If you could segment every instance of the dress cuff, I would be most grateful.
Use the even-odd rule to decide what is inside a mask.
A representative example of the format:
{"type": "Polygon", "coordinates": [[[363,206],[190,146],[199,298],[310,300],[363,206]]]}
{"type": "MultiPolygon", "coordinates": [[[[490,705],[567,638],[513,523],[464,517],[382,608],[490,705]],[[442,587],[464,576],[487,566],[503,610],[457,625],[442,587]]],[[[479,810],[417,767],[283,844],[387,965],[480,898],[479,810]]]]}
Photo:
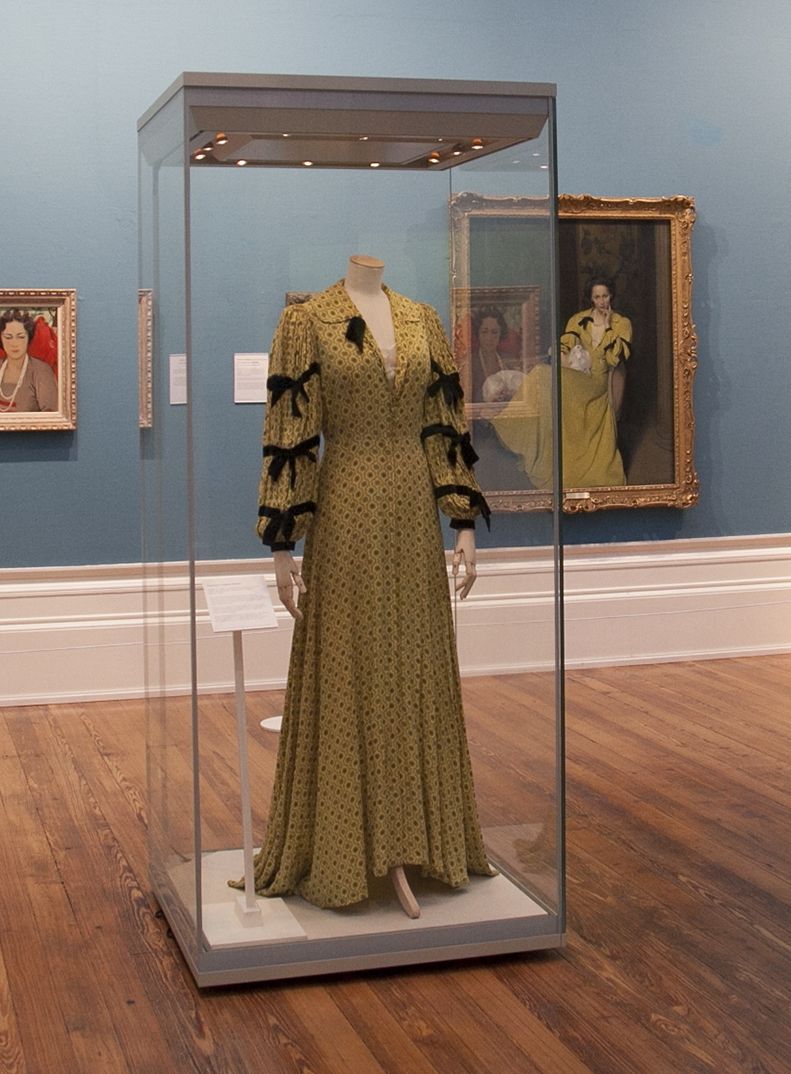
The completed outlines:
{"type": "Polygon", "coordinates": [[[272,552],[281,551],[294,551],[297,542],[287,541],[279,541],[268,545],[268,546],[272,552]]]}
{"type": "Polygon", "coordinates": [[[475,519],[453,519],[450,523],[450,528],[457,530],[466,529],[475,529],[475,519]]]}

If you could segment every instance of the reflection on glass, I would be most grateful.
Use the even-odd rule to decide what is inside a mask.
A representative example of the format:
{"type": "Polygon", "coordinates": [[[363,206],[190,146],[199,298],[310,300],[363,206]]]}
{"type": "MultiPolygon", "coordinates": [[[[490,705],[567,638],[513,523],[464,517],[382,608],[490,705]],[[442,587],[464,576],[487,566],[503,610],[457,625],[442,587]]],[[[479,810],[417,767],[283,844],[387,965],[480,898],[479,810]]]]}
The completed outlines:
{"type": "Polygon", "coordinates": [[[692,506],[698,499],[698,483],[692,456],[692,380],[697,363],[695,330],[690,318],[691,278],[690,236],[695,213],[691,199],[603,199],[560,195],[558,237],[559,265],[558,326],[552,323],[546,260],[547,199],[537,195],[517,196],[464,191],[450,198],[455,266],[454,317],[455,344],[481,464],[478,473],[493,509],[533,509],[545,507],[552,483],[551,353],[559,354],[561,380],[564,508],[585,511],[602,507],[659,505],[692,506]],[[531,306],[519,292],[529,284],[536,288],[531,306]]]}

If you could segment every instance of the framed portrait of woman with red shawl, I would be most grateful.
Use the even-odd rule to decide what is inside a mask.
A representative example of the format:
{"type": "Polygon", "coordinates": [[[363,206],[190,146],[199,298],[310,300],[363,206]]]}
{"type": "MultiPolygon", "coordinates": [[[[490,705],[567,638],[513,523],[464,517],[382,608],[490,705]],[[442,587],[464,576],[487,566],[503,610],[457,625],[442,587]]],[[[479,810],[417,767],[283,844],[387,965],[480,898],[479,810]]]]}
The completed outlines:
{"type": "Polygon", "coordinates": [[[0,289],[0,431],[25,430],[29,431],[71,429],[76,428],[76,291],[72,289],[0,289]]]}

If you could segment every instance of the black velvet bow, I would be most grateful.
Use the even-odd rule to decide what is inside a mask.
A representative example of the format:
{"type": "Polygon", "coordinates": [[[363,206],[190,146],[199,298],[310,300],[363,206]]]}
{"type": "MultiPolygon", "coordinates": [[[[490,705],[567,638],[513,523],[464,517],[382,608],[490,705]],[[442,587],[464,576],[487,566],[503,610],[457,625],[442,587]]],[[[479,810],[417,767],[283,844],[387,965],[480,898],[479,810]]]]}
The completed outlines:
{"type": "Polygon", "coordinates": [[[427,389],[427,393],[431,398],[441,391],[447,405],[452,407],[463,399],[463,394],[458,371],[444,373],[438,364],[432,359],[431,364],[431,371],[436,374],[436,378],[427,389]]]}
{"type": "Polygon", "coordinates": [[[366,325],[364,320],[360,315],[355,315],[348,321],[345,338],[356,345],[361,354],[363,350],[363,343],[366,325]]]}
{"type": "Polygon", "coordinates": [[[298,402],[299,395],[303,396],[307,403],[308,397],[305,387],[310,378],[320,372],[320,366],[318,362],[313,362],[298,378],[294,379],[285,375],[273,374],[267,379],[267,387],[271,394],[271,404],[275,405],[286,391],[291,391],[292,401],[292,416],[297,417],[302,417],[298,402]]]}
{"type": "MultiPolygon", "coordinates": [[[[472,468],[480,459],[471,443],[470,432],[464,432],[458,441],[459,449],[464,463],[468,468],[472,468]]],[[[456,462],[455,453],[455,444],[451,444],[448,453],[449,460],[454,466],[456,462]]]]}
{"type": "Polygon", "coordinates": [[[315,512],[316,504],[310,500],[302,503],[283,510],[261,506],[258,511],[259,517],[265,517],[270,519],[264,531],[262,539],[265,544],[271,545],[278,542],[278,534],[282,532],[282,542],[289,542],[292,536],[297,516],[301,514],[315,512]]]}
{"type": "Polygon", "coordinates": [[[479,459],[478,455],[472,445],[469,432],[461,433],[451,425],[436,424],[424,428],[421,433],[421,439],[425,440],[434,435],[441,435],[447,438],[450,442],[447,449],[447,456],[451,467],[456,465],[458,456],[457,447],[460,452],[463,461],[468,468],[472,468],[479,459]]]}
{"type": "MultiPolygon", "coordinates": [[[[588,324],[593,323],[593,318],[590,314],[580,319],[579,324],[581,328],[585,328],[588,324]]],[[[577,332],[572,334],[577,335],[577,332]]]]}
{"type": "Polygon", "coordinates": [[[619,341],[624,349],[625,357],[629,357],[631,353],[631,348],[629,343],[625,339],[616,336],[608,342],[604,348],[605,352],[616,347],[615,346],[619,341]]]}
{"type": "Polygon", "coordinates": [[[263,457],[273,457],[269,467],[269,475],[273,482],[277,482],[284,467],[288,463],[290,470],[290,485],[292,489],[295,485],[296,479],[296,460],[300,457],[305,457],[315,463],[317,459],[314,449],[318,448],[321,438],[317,435],[290,448],[285,448],[279,445],[265,445],[263,449],[263,457]]]}

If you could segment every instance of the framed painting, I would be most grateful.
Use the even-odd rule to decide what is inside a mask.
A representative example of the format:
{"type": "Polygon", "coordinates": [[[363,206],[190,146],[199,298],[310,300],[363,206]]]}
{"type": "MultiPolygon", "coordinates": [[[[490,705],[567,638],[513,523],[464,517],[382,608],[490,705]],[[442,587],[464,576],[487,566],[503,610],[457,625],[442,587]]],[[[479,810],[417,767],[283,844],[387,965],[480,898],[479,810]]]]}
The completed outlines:
{"type": "Polygon", "coordinates": [[[76,290],[2,289],[0,293],[0,430],[67,430],[76,428],[76,290]]]}
{"type": "Polygon", "coordinates": [[[453,292],[453,344],[469,414],[475,417],[487,417],[498,413],[503,403],[513,398],[524,378],[536,364],[542,360],[539,326],[539,288],[535,286],[455,288],[453,292]]]}
{"type": "Polygon", "coordinates": [[[311,299],[315,293],[310,291],[296,291],[292,292],[286,292],[284,304],[286,306],[305,303],[311,299]]]}
{"type": "MultiPolygon", "coordinates": [[[[466,376],[468,414],[485,474],[484,450],[498,461],[484,490],[494,510],[526,510],[546,506],[551,480],[551,355],[556,354],[560,364],[564,509],[571,512],[628,507],[658,506],[689,507],[698,501],[699,487],[694,462],[693,378],[697,365],[697,341],[691,313],[692,291],[691,235],[696,212],[692,198],[599,198],[586,195],[560,195],[558,202],[558,294],[556,311],[541,290],[531,308],[536,328],[529,333],[531,357],[519,370],[521,378],[511,399],[483,400],[475,378],[475,335],[466,326],[463,295],[453,294],[455,349],[463,380],[466,376]]],[[[541,236],[547,229],[547,199],[524,197],[486,197],[465,193],[450,201],[455,278],[473,282],[482,275],[523,285],[529,279],[552,278],[541,261],[541,236]]]]}
{"type": "Polygon", "coordinates": [[[153,330],[153,291],[149,289],[140,289],[138,294],[138,375],[139,417],[139,428],[151,428],[153,419],[152,376],[153,330]]]}

